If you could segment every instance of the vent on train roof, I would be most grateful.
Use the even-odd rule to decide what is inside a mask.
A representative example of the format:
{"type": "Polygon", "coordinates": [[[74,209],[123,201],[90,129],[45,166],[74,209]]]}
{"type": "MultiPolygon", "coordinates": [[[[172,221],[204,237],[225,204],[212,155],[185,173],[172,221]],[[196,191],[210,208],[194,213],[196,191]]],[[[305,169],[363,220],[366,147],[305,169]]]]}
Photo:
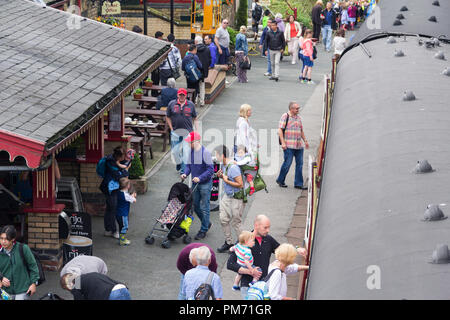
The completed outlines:
{"type": "Polygon", "coordinates": [[[395,26],[402,25],[402,24],[401,20],[398,20],[398,19],[394,21],[393,25],[395,26]]]}
{"type": "Polygon", "coordinates": [[[437,0],[433,2],[432,5],[436,6],[440,6],[439,0],[438,2],[437,0]]]}
{"type": "Polygon", "coordinates": [[[445,60],[445,56],[443,52],[442,51],[440,51],[438,52],[433,56],[437,59],[444,60],[445,60]]]}
{"type": "Polygon", "coordinates": [[[432,16],[427,20],[433,22],[437,22],[437,20],[436,16],[432,16]]]}
{"type": "Polygon", "coordinates": [[[399,10],[403,12],[404,11],[408,11],[408,8],[405,6],[404,6],[399,10]]]}
{"type": "Polygon", "coordinates": [[[442,73],[443,75],[450,76],[450,68],[446,67],[442,73]]]}
{"type": "Polygon", "coordinates": [[[435,171],[432,167],[427,160],[421,160],[417,161],[417,164],[414,171],[416,172],[414,173],[429,173],[435,171]]]}
{"type": "Polygon", "coordinates": [[[411,91],[405,91],[403,96],[403,100],[406,101],[412,101],[416,99],[416,98],[413,92],[411,91]]]}
{"type": "Polygon", "coordinates": [[[424,218],[423,221],[438,221],[442,220],[447,219],[447,218],[439,207],[440,206],[435,204],[431,204],[429,205],[428,205],[426,210],[424,214],[424,218]]]}
{"type": "Polygon", "coordinates": [[[400,49],[397,50],[397,48],[394,53],[394,56],[397,57],[402,57],[404,56],[404,52],[400,49]]]}
{"type": "Polygon", "coordinates": [[[394,36],[389,36],[387,40],[387,43],[391,43],[389,44],[396,43],[397,42],[394,36]]]}
{"type": "Polygon", "coordinates": [[[448,246],[444,244],[438,244],[435,250],[433,251],[431,263],[439,264],[448,263],[450,262],[449,259],[449,257],[448,246]]]}
{"type": "Polygon", "coordinates": [[[405,16],[404,18],[403,13],[402,15],[401,13],[397,15],[396,19],[402,20],[400,19],[405,19],[405,16]]]}

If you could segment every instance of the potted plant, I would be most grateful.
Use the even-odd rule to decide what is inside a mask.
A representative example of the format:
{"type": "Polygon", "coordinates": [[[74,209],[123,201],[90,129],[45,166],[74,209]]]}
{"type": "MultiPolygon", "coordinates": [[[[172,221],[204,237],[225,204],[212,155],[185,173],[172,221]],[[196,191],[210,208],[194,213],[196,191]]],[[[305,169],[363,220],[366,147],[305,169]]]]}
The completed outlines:
{"type": "Polygon", "coordinates": [[[144,85],[147,87],[151,87],[153,83],[154,82],[150,79],[152,78],[146,78],[148,79],[144,80],[144,85]]]}
{"type": "Polygon", "coordinates": [[[134,99],[141,99],[143,95],[143,91],[142,88],[137,88],[134,92],[134,99]]]}

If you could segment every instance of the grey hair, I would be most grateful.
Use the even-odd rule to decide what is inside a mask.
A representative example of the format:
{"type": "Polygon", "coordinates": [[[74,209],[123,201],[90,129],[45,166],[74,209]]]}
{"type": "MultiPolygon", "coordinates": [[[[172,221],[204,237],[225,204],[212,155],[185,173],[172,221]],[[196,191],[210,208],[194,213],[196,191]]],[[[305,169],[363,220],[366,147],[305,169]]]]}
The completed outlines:
{"type": "Polygon", "coordinates": [[[191,250],[189,254],[189,260],[192,265],[193,263],[194,256],[198,248],[195,248],[191,249],[191,250]]]}
{"type": "Polygon", "coordinates": [[[257,215],[254,221],[255,225],[257,223],[259,223],[265,220],[269,220],[269,219],[266,215],[262,214],[258,215],[257,215]]]}
{"type": "Polygon", "coordinates": [[[176,80],[173,78],[169,78],[167,81],[167,86],[171,88],[175,88],[176,84],[176,80]]]}
{"type": "Polygon", "coordinates": [[[204,246],[197,248],[196,252],[194,254],[196,260],[198,265],[201,265],[206,266],[209,264],[211,257],[211,253],[208,247],[204,246]]]}
{"type": "Polygon", "coordinates": [[[298,105],[298,102],[294,101],[290,101],[292,102],[289,102],[289,108],[288,106],[289,110],[291,110],[294,105],[298,105]]]}
{"type": "Polygon", "coordinates": [[[200,36],[196,36],[194,40],[195,42],[195,44],[199,44],[203,43],[203,38],[200,36]]]}

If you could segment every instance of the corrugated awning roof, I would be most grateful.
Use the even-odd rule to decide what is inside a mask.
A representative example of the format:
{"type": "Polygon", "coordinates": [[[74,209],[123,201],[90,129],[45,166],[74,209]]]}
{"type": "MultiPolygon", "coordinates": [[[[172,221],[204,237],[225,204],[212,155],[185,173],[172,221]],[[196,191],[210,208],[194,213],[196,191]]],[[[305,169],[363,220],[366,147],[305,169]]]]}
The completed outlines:
{"type": "MultiPolygon", "coordinates": [[[[137,82],[139,76],[157,66],[170,50],[168,43],[81,17],[79,28],[73,28],[76,16],[48,7],[44,8],[32,2],[24,0],[2,0],[2,7],[0,13],[0,87],[0,130],[17,137],[29,138],[45,145],[45,150],[49,152],[104,112],[106,107],[137,82]]],[[[6,150],[0,138],[0,149],[6,150]]]]}

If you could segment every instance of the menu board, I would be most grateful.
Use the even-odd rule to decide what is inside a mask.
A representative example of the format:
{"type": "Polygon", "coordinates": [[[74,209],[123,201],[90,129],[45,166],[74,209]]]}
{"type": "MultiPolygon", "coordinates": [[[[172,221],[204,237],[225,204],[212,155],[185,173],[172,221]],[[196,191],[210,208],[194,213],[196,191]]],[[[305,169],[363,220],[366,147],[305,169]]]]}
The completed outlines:
{"type": "Polygon", "coordinates": [[[122,115],[121,102],[120,100],[109,110],[108,129],[110,131],[122,131],[122,115]]]}

